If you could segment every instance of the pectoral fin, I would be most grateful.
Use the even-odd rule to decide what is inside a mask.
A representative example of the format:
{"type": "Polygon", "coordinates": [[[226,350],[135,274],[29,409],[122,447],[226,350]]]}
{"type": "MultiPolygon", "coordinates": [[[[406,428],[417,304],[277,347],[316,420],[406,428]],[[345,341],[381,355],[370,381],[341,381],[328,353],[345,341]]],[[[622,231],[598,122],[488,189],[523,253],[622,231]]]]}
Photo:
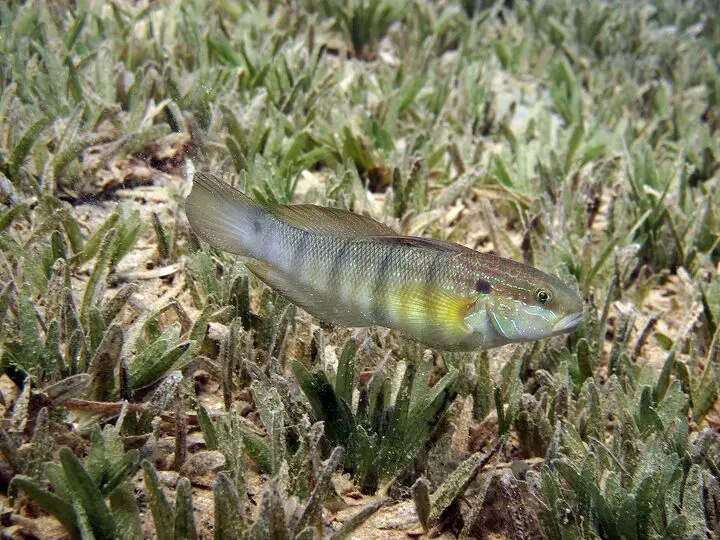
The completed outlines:
{"type": "Polygon", "coordinates": [[[430,287],[414,284],[399,287],[391,292],[387,304],[388,318],[406,331],[413,334],[417,338],[426,342],[450,342],[466,337],[470,331],[465,319],[475,308],[477,304],[475,300],[435,286],[430,287]]]}

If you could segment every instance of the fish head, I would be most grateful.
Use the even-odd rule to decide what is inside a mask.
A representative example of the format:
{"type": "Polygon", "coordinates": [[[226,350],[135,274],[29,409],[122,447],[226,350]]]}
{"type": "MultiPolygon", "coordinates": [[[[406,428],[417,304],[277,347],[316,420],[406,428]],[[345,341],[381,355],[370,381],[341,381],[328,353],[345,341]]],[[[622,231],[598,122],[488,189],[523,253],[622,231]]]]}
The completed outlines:
{"type": "Polygon", "coordinates": [[[583,302],[577,292],[557,278],[534,268],[516,262],[503,259],[503,270],[481,276],[483,283],[478,288],[478,306],[485,309],[486,318],[486,327],[493,333],[492,340],[496,343],[527,342],[571,332],[577,329],[583,319],[583,302]]]}

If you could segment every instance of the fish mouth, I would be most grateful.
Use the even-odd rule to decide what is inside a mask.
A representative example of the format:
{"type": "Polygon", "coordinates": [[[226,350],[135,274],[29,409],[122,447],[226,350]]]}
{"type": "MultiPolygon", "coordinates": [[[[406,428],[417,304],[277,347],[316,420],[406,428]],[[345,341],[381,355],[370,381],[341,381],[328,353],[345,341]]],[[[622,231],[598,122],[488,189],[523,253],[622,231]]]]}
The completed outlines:
{"type": "Polygon", "coordinates": [[[583,319],[583,312],[577,312],[565,316],[558,320],[553,327],[553,333],[556,334],[564,333],[573,331],[579,326],[583,319]]]}

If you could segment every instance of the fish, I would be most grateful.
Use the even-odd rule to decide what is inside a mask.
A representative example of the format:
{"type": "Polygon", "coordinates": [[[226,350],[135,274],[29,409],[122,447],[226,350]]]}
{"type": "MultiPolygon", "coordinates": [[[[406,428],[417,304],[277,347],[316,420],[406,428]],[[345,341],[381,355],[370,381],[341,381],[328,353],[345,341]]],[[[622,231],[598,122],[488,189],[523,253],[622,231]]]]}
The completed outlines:
{"type": "Polygon", "coordinates": [[[184,210],[195,234],[217,249],[243,257],[247,269],[279,294],[320,320],[344,327],[386,327],[432,348],[443,351],[470,351],[497,347],[510,343],[528,342],[575,331],[583,320],[583,302],[576,290],[554,276],[513,260],[474,250],[456,243],[434,239],[401,235],[388,226],[366,216],[342,209],[306,204],[261,204],[209,173],[197,171],[184,210]]]}

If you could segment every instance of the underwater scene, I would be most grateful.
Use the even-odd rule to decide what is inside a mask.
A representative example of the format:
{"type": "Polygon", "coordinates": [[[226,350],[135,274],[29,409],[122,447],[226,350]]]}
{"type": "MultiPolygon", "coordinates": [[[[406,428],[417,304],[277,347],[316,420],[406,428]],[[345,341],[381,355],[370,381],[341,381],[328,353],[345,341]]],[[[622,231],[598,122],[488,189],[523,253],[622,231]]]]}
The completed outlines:
{"type": "Polygon", "coordinates": [[[291,0],[31,0],[0,2],[0,539],[314,540],[319,539],[720,539],[720,5],[713,0],[291,0]]]}

